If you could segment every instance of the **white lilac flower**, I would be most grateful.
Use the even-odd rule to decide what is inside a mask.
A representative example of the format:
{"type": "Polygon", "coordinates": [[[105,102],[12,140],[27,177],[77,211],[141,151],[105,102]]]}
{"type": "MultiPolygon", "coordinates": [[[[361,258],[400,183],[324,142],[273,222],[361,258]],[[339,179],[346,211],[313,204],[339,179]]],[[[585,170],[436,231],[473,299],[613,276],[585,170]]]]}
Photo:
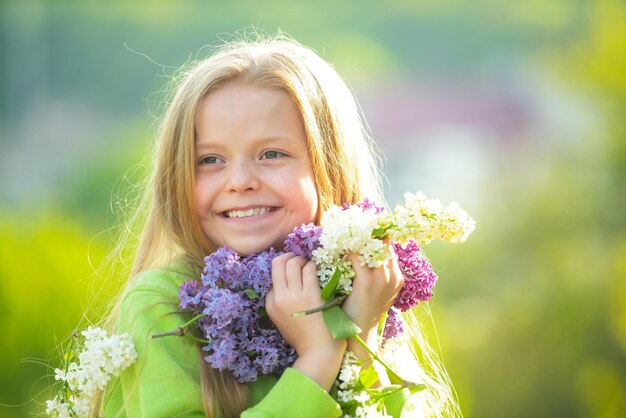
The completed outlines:
{"type": "Polygon", "coordinates": [[[355,393],[351,390],[338,390],[337,395],[337,401],[346,403],[351,401],[354,399],[355,393]]]}
{"type": "Polygon", "coordinates": [[[354,205],[348,208],[332,207],[327,211],[321,221],[322,233],[319,240],[322,247],[313,252],[314,259],[317,265],[324,263],[330,264],[340,259],[343,255],[351,252],[363,255],[368,259],[376,259],[376,253],[377,247],[368,246],[372,240],[372,231],[378,227],[379,214],[374,210],[364,210],[354,205]]]}
{"type": "Polygon", "coordinates": [[[438,238],[448,242],[464,242],[475,227],[475,222],[455,201],[444,208],[438,199],[429,199],[421,192],[404,194],[405,204],[396,206],[394,213],[393,226],[390,230],[389,237],[402,245],[406,244],[409,240],[413,240],[422,245],[427,244],[438,238]]]}
{"type": "Polygon", "coordinates": [[[61,401],[58,396],[51,400],[46,401],[46,414],[53,417],[57,417],[61,418],[70,417],[69,403],[61,401]]]}
{"type": "Polygon", "coordinates": [[[438,236],[440,215],[443,209],[443,207],[438,199],[428,199],[422,192],[412,193],[408,192],[404,194],[405,201],[405,205],[397,205],[394,211],[395,226],[392,230],[391,237],[394,241],[404,245],[410,238],[421,244],[428,244],[438,236]]]}
{"type": "Polygon", "coordinates": [[[90,407],[99,391],[102,391],[113,376],[118,376],[120,372],[136,361],[137,356],[131,338],[128,334],[108,336],[104,330],[94,327],[90,327],[81,333],[84,338],[83,349],[78,355],[78,362],[72,362],[67,365],[66,370],[55,369],[55,380],[61,381],[65,383],[61,393],[52,400],[47,401],[46,414],[55,417],[90,417],[90,407]]]}
{"type": "Polygon", "coordinates": [[[440,233],[442,240],[449,242],[460,243],[465,241],[469,235],[475,228],[475,221],[455,202],[451,202],[442,212],[440,219],[440,233]]]}
{"type": "Polygon", "coordinates": [[[354,395],[354,400],[362,404],[366,404],[371,399],[370,395],[366,392],[364,391],[362,391],[354,395]]]}
{"type": "Polygon", "coordinates": [[[337,387],[337,401],[347,408],[344,418],[353,416],[356,417],[386,417],[379,410],[378,402],[372,402],[371,396],[363,386],[359,378],[361,367],[355,355],[351,351],[346,351],[342,363],[337,379],[335,383],[337,387]]]}
{"type": "Polygon", "coordinates": [[[340,370],[338,377],[339,382],[338,387],[344,390],[356,387],[359,377],[360,367],[356,365],[343,365],[340,370]]]}
{"type": "Polygon", "coordinates": [[[64,381],[67,379],[66,372],[63,370],[56,368],[55,369],[55,380],[60,380],[64,381]]]}
{"type": "Polygon", "coordinates": [[[356,275],[350,262],[344,257],[334,263],[322,264],[317,266],[317,275],[320,285],[322,288],[326,285],[333,275],[336,269],[339,268],[341,272],[341,276],[338,283],[337,288],[338,293],[348,295],[352,290],[352,280],[356,275]]]}
{"type": "Polygon", "coordinates": [[[358,364],[358,360],[355,354],[350,351],[346,351],[344,355],[337,380],[340,382],[339,385],[342,389],[357,387],[356,386],[359,380],[360,367],[358,364]]]}
{"type": "Polygon", "coordinates": [[[362,265],[367,264],[371,268],[378,267],[384,264],[388,257],[387,244],[386,246],[385,242],[379,239],[372,239],[364,245],[361,249],[359,253],[360,254],[358,258],[362,265]]]}
{"type": "Polygon", "coordinates": [[[85,417],[89,416],[90,410],[90,399],[85,396],[80,397],[73,398],[73,409],[75,413],[78,417],[85,417]]]}
{"type": "Polygon", "coordinates": [[[386,418],[390,416],[379,411],[375,405],[365,405],[356,407],[355,415],[356,417],[369,418],[386,418]]]}

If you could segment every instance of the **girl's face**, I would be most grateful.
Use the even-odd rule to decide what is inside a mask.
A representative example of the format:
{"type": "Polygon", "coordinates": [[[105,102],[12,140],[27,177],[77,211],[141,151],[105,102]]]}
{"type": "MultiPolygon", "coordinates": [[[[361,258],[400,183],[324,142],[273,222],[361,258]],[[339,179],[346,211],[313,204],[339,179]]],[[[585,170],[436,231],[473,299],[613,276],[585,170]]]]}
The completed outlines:
{"type": "Polygon", "coordinates": [[[273,247],[281,250],[285,238],[298,225],[316,221],[318,202],[314,179],[308,154],[306,136],[300,111],[287,92],[231,82],[210,93],[199,105],[195,122],[195,144],[196,166],[195,201],[197,213],[203,232],[215,246],[227,245],[243,256],[273,247]]]}

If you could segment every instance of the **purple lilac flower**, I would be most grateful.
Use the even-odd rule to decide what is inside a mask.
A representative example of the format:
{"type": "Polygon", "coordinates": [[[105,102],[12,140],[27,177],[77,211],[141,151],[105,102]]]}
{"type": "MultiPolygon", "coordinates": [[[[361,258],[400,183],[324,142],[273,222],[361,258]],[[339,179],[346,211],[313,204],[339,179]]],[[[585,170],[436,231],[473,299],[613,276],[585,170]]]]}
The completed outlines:
{"type": "MultiPolygon", "coordinates": [[[[364,211],[371,210],[369,209],[374,209],[375,213],[378,214],[382,213],[385,210],[384,207],[380,206],[366,198],[365,198],[355,204],[357,206],[363,210],[364,211]]],[[[347,203],[342,205],[342,208],[345,210],[349,209],[352,205],[347,203]]]]}
{"type": "Polygon", "coordinates": [[[209,349],[212,353],[206,356],[205,355],[205,360],[210,363],[213,367],[222,371],[230,368],[232,364],[237,362],[238,353],[236,351],[236,341],[229,339],[222,339],[220,340],[214,340],[209,349]]]}
{"type": "Polygon", "coordinates": [[[404,323],[402,317],[400,313],[396,308],[393,307],[389,309],[383,333],[383,338],[385,339],[394,338],[404,333],[404,323]]]}
{"type": "Polygon", "coordinates": [[[226,246],[218,249],[209,256],[205,257],[205,265],[203,272],[202,282],[204,286],[213,287],[222,287],[227,286],[234,290],[242,281],[246,273],[244,268],[241,264],[239,255],[233,250],[226,246]]]}
{"type": "Polygon", "coordinates": [[[322,228],[311,223],[297,227],[296,227],[293,232],[289,235],[285,241],[285,252],[292,252],[297,256],[301,256],[311,260],[313,251],[320,247],[319,239],[322,232],[322,228]]]}
{"type": "Polygon", "coordinates": [[[247,272],[246,278],[243,284],[245,287],[254,289],[259,294],[261,298],[264,298],[271,286],[271,272],[272,260],[281,253],[278,253],[272,248],[261,253],[248,256],[242,262],[247,272]]]}
{"type": "Polygon", "coordinates": [[[189,311],[195,316],[200,313],[205,314],[196,323],[204,339],[209,341],[202,349],[207,353],[204,358],[213,368],[232,371],[233,375],[241,384],[256,380],[259,374],[281,373],[296,361],[296,351],[286,343],[275,326],[264,312],[265,297],[271,286],[271,266],[273,258],[280,254],[271,249],[242,259],[230,248],[222,247],[206,258],[201,284],[193,281],[184,283],[180,288],[179,299],[181,309],[189,311]]]}
{"type": "Polygon", "coordinates": [[[244,294],[235,293],[227,289],[208,289],[204,296],[205,308],[201,311],[221,327],[225,327],[241,318],[245,310],[251,306],[244,294]]]}
{"type": "Polygon", "coordinates": [[[432,297],[434,287],[439,277],[433,271],[432,266],[426,258],[420,253],[420,248],[414,241],[410,240],[404,249],[400,244],[394,243],[394,249],[398,257],[398,263],[404,277],[404,284],[397,297],[394,306],[402,311],[406,311],[416,305],[421,301],[427,301],[432,297]]]}
{"type": "Polygon", "coordinates": [[[202,298],[202,294],[199,283],[195,281],[189,281],[181,284],[179,295],[180,305],[179,305],[182,310],[187,309],[197,309],[200,302],[202,298]]]}

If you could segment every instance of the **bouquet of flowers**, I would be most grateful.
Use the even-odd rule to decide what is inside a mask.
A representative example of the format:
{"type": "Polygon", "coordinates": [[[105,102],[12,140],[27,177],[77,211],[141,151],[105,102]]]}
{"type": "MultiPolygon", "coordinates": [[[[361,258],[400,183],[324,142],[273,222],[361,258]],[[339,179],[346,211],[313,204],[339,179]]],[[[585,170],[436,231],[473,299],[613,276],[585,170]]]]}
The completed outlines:
{"type": "Polygon", "coordinates": [[[104,330],[91,326],[86,330],[73,336],[71,346],[64,356],[64,365],[62,369],[55,369],[55,380],[63,382],[61,389],[57,395],[46,403],[46,412],[49,416],[62,418],[71,417],[90,417],[93,403],[99,392],[103,390],[111,378],[117,375],[136,361],[137,355],[129,334],[108,336],[104,330]],[[77,355],[77,350],[82,347],[81,351],[77,355]]]}
{"type": "MultiPolygon", "coordinates": [[[[333,392],[346,415],[364,416],[383,412],[382,399],[406,386],[416,392],[425,386],[405,381],[358,337],[360,330],[339,307],[351,290],[351,284],[355,274],[347,254],[356,253],[360,262],[371,267],[381,266],[388,258],[385,240],[391,240],[405,281],[397,299],[384,320],[383,341],[401,335],[404,330],[401,313],[432,296],[437,277],[428,261],[421,252],[420,245],[426,245],[436,238],[450,242],[464,242],[475,227],[475,222],[455,202],[445,207],[437,200],[428,199],[422,192],[405,194],[405,205],[399,205],[391,212],[365,199],[357,204],[331,208],[325,213],[319,227],[312,224],[297,227],[285,242],[285,250],[315,261],[325,304],[309,311],[293,313],[301,316],[322,310],[326,324],[335,338],[356,338],[387,370],[393,386],[379,389],[370,388],[379,379],[373,366],[363,371],[351,353],[347,353],[333,392]]],[[[186,335],[198,339],[184,330],[194,323],[200,332],[206,361],[218,370],[230,370],[238,381],[243,383],[255,380],[259,374],[280,373],[295,362],[296,353],[283,339],[264,309],[265,297],[271,286],[271,260],[280,254],[272,249],[242,259],[231,249],[224,247],[205,258],[205,266],[201,283],[190,281],[181,286],[179,297],[181,310],[191,312],[193,318],[178,330],[166,334],[186,335]]]]}
{"type": "Polygon", "coordinates": [[[181,309],[192,311],[197,318],[195,323],[203,336],[203,350],[208,353],[204,358],[214,368],[221,370],[231,370],[238,381],[242,383],[256,380],[258,374],[281,373],[296,361],[296,351],[287,344],[269,318],[264,308],[265,297],[271,286],[271,262],[277,254],[273,249],[241,259],[231,248],[223,247],[207,257],[201,284],[195,281],[186,282],[181,286],[179,297],[181,309]]]}

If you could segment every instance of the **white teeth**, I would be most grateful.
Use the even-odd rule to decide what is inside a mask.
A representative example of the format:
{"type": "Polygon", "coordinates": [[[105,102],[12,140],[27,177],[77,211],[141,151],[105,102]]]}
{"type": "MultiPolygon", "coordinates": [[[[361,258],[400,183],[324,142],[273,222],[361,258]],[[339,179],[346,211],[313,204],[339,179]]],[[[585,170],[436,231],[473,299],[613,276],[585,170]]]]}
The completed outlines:
{"type": "Polygon", "coordinates": [[[225,213],[226,217],[231,218],[240,218],[254,216],[264,214],[270,212],[270,207],[262,207],[258,208],[244,210],[240,210],[226,211],[225,213]]]}

